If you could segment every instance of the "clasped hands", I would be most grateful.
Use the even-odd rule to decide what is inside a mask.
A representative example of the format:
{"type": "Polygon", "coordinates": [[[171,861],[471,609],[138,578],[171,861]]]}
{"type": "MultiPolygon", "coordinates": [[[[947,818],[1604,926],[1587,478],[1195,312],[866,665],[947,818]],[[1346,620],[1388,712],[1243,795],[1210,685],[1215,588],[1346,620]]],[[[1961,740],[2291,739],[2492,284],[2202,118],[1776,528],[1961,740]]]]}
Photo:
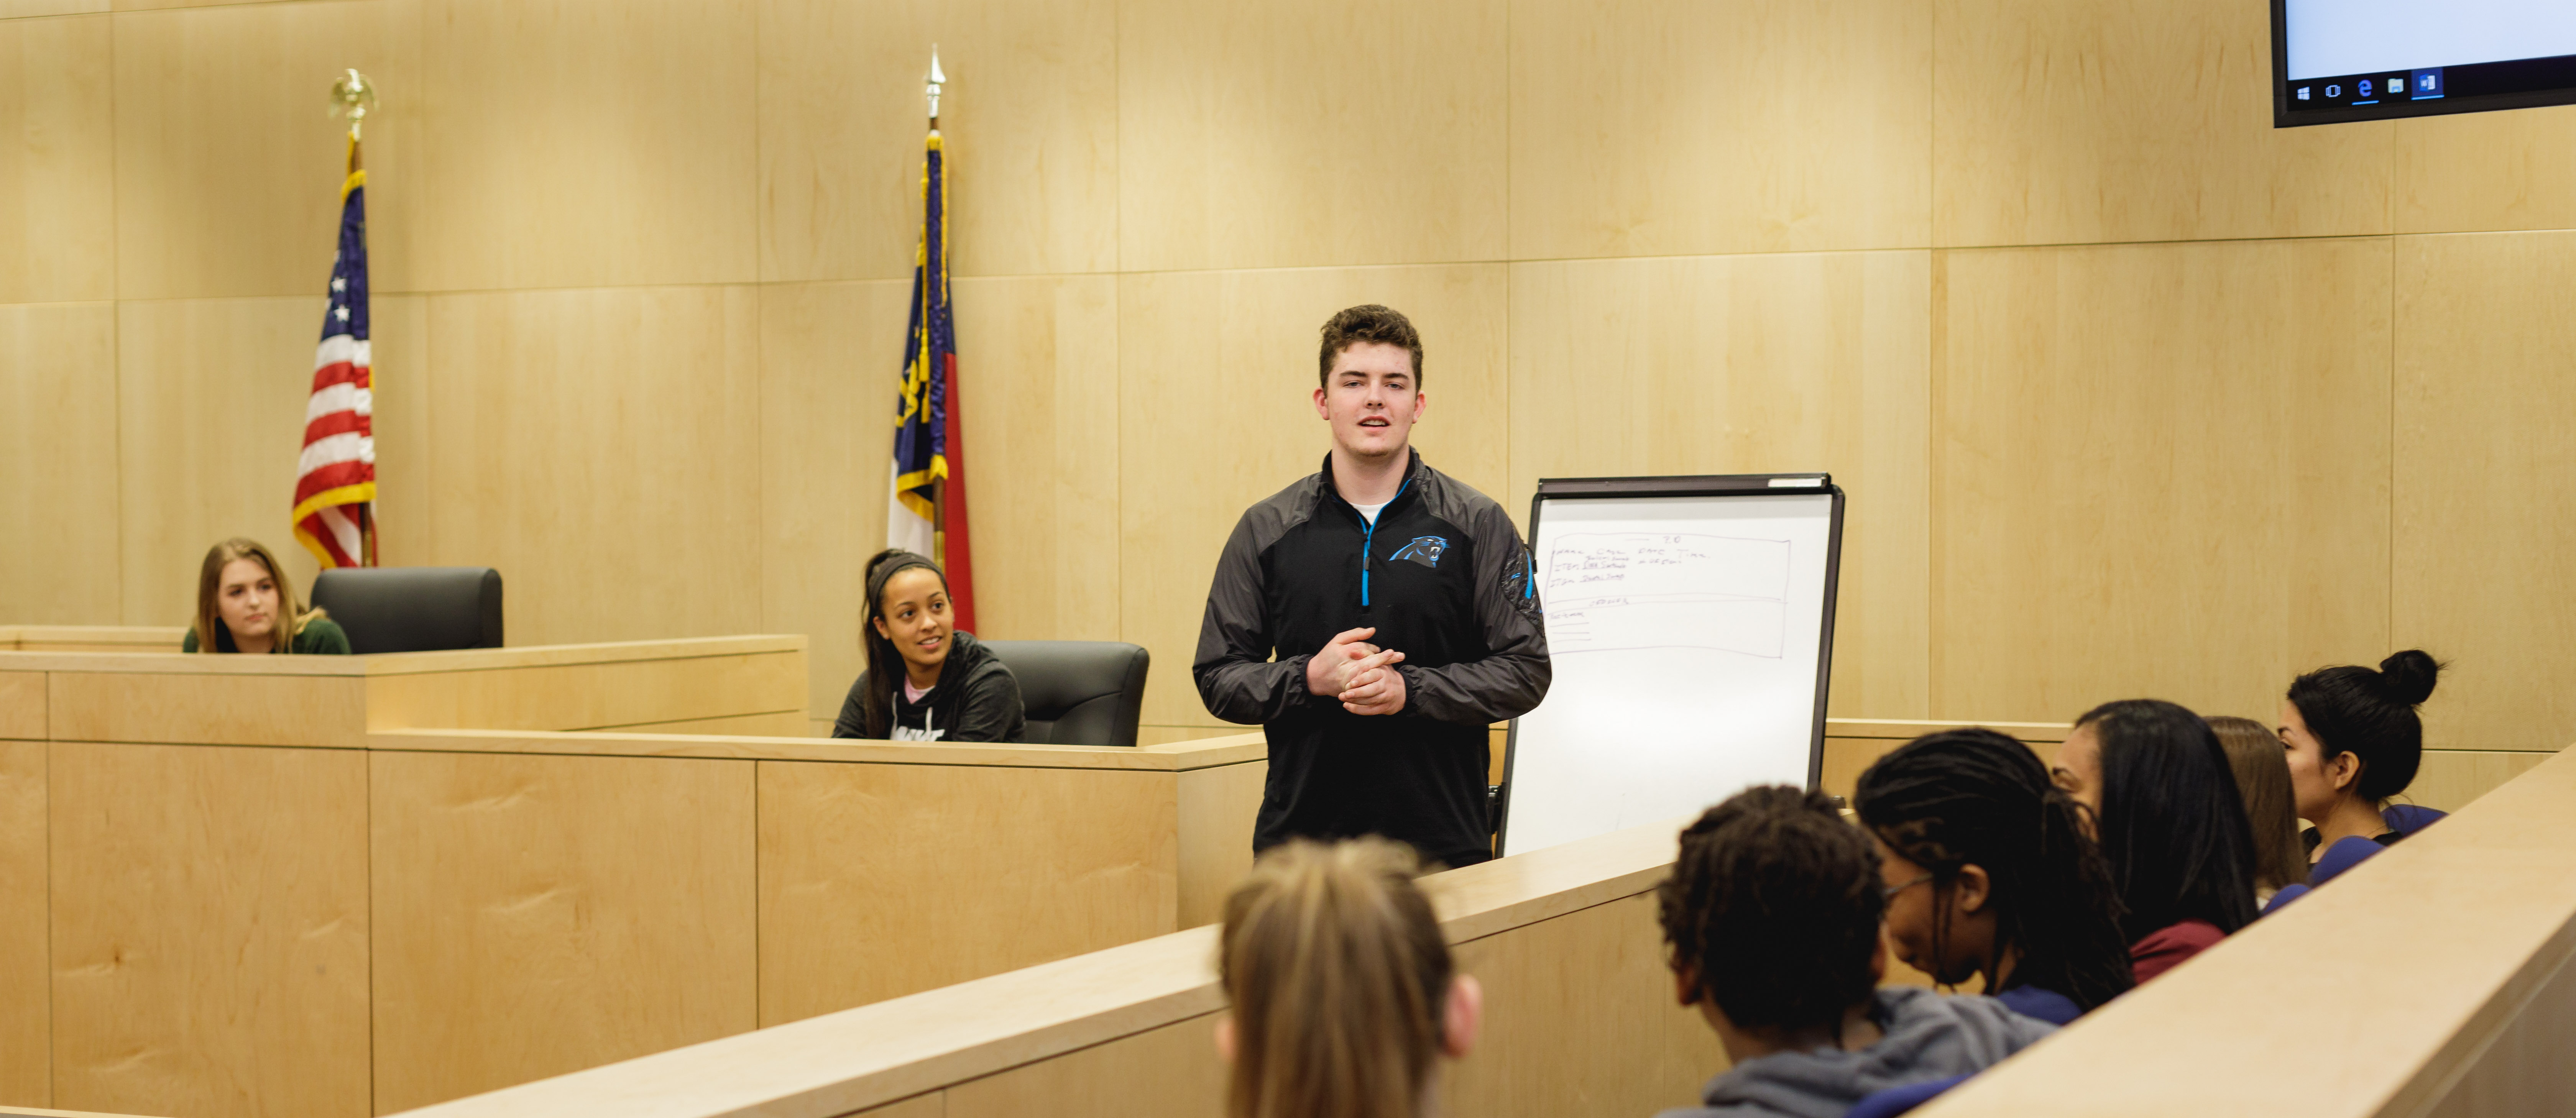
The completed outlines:
{"type": "Polygon", "coordinates": [[[1400,651],[1382,650],[1366,641],[1376,633],[1374,627],[1361,627],[1337,634],[1307,665],[1307,685],[1311,694],[1337,698],[1349,712],[1361,715],[1385,715],[1400,712],[1406,701],[1405,679],[1394,667],[1405,658],[1400,651]]]}

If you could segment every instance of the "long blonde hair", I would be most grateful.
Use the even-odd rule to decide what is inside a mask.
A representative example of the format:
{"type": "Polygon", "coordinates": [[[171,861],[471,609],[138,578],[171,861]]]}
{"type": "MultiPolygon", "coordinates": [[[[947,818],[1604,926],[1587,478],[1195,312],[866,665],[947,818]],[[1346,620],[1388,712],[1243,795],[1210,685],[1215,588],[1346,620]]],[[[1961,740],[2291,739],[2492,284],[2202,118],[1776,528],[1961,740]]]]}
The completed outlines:
{"type": "Polygon", "coordinates": [[[279,627],[272,639],[272,653],[291,654],[293,640],[312,621],[328,617],[320,608],[307,610],[296,594],[289,578],[271,552],[257,541],[236,537],[212,546],[202,562],[194,626],[198,653],[235,652],[229,630],[221,618],[217,602],[223,568],[237,559],[253,559],[267,568],[279,594],[279,627]]]}
{"type": "Polygon", "coordinates": [[[1227,1108],[1231,1118],[1416,1118],[1442,1044],[1442,1018],[1455,966],[1430,904],[1412,880],[1423,868],[1409,848],[1373,837],[1330,844],[1296,840],[1268,852],[1227,899],[1218,962],[1236,1033],[1227,1108]]]}
{"type": "Polygon", "coordinates": [[[2307,880],[2308,868],[2298,832],[2294,794],[2282,740],[2261,723],[2243,717],[2219,716],[2205,719],[2223,747],[2248,814],[2255,850],[2254,878],[2258,889],[2273,891],[2307,880]]]}

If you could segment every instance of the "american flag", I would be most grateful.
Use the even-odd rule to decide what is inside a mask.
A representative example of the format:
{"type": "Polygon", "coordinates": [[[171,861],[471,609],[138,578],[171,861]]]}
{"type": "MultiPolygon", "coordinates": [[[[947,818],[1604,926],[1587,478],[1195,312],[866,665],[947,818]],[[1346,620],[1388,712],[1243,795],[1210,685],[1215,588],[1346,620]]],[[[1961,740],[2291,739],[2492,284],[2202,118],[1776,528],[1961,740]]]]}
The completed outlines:
{"type": "Polygon", "coordinates": [[[362,171],[356,139],[352,138],[337,253],[330,283],[330,294],[308,400],[293,519],[295,535],[326,568],[375,565],[375,451],[372,436],[372,384],[362,171]]]}

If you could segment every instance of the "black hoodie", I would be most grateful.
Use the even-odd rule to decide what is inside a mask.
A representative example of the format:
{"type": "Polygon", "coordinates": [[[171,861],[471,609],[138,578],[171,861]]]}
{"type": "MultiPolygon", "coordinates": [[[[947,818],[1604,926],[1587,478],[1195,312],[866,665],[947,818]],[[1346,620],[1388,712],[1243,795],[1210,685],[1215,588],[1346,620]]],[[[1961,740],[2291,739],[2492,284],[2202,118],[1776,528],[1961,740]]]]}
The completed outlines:
{"type": "MultiPolygon", "coordinates": [[[[940,680],[915,703],[904,697],[900,681],[894,681],[893,708],[894,738],[901,740],[932,740],[956,742],[1018,742],[1025,732],[1024,706],[1020,691],[1011,670],[969,632],[954,632],[949,655],[942,668],[940,680]]],[[[872,684],[864,670],[849,692],[831,735],[835,738],[865,738],[864,697],[872,684]]]]}

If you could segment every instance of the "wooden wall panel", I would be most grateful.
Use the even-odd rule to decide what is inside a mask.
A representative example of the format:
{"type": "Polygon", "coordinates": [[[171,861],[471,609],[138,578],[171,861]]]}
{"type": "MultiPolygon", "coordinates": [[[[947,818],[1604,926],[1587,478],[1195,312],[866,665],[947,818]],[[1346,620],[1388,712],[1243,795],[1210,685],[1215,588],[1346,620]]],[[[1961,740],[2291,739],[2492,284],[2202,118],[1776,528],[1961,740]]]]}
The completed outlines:
{"type": "Polygon", "coordinates": [[[708,760],[379,752],[370,775],[376,947],[374,1018],[376,1108],[393,1112],[756,1028],[754,789],[750,762],[708,760]]]}
{"type": "Polygon", "coordinates": [[[2389,242],[2357,240],[1954,251],[1936,261],[1934,394],[1932,713],[2060,722],[2109,699],[2160,696],[2209,713],[2267,717],[2292,675],[2325,662],[2376,662],[2389,648],[2389,242]]]}
{"type": "Polygon", "coordinates": [[[2397,249],[2395,552],[2392,595],[2394,647],[2421,647],[2452,660],[2452,669],[2423,710],[2429,744],[2447,748],[2555,750],[2576,737],[2576,697],[2564,684],[2566,652],[2576,636],[2576,522],[2576,386],[2567,375],[2576,330],[2558,310],[2576,290],[2576,233],[2402,237],[2397,249]]]}
{"type": "Polygon", "coordinates": [[[47,815],[47,744],[40,741],[0,741],[0,1106],[49,1106],[51,1099],[51,1058],[49,890],[47,815]]]}
{"type": "Polygon", "coordinates": [[[517,644],[571,643],[754,632],[759,624],[759,444],[757,298],[749,287],[689,287],[445,295],[430,300],[432,460],[440,485],[431,500],[431,554],[414,562],[495,566],[508,582],[509,638],[517,644]]]}
{"type": "Polygon", "coordinates": [[[2433,749],[2424,752],[2417,776],[2402,795],[2401,800],[2447,812],[2456,811],[2551,758],[2552,753],[2535,751],[2510,752],[2433,749]]]}
{"type": "Polygon", "coordinates": [[[109,11],[109,0],[0,0],[0,18],[7,18],[101,12],[109,11]]]}
{"type": "Polygon", "coordinates": [[[49,736],[58,741],[141,742],[365,748],[365,679],[357,676],[181,674],[54,672],[49,675],[48,712],[49,736]]]}
{"type": "Polygon", "coordinates": [[[1510,16],[1511,256],[1530,259],[1923,246],[1931,243],[1931,114],[1932,8],[1913,0],[1729,0],[1619,0],[1602,4],[1514,0],[1510,16]]]}
{"type": "Polygon", "coordinates": [[[760,1025],[774,1025],[1172,932],[1177,893],[1176,812],[1172,773],[762,761],[760,765],[760,1025]],[[959,904],[928,906],[898,902],[933,887],[960,900],[959,904]],[[959,834],[987,835],[982,842],[958,843],[959,834]]]}
{"type": "Polygon", "coordinates": [[[1843,716],[1927,716],[1929,465],[1930,254],[1900,252],[1514,264],[1512,282],[1512,489],[1505,503],[1523,520],[1538,478],[1560,477],[1825,470],[1849,493],[1830,706],[1843,716]]]}
{"type": "Polygon", "coordinates": [[[860,637],[866,559],[884,547],[894,409],[909,303],[908,280],[862,283],[773,284],[760,287],[760,622],[762,631],[808,634],[809,709],[816,718],[833,719],[865,662],[860,637]]]}
{"type": "Polygon", "coordinates": [[[359,751],[109,745],[57,742],[49,752],[54,1104],[72,1109],[217,1118],[287,1115],[314,1118],[362,1118],[370,1114],[368,994],[369,946],[366,755],[359,751]]]}
{"type": "MultiPolygon", "coordinates": [[[[116,348],[114,305],[98,303],[0,306],[0,538],[21,541],[22,546],[0,548],[0,585],[9,586],[7,607],[12,623],[103,623],[119,619],[118,418],[115,394],[98,391],[103,371],[114,368],[116,348]]],[[[0,53],[13,34],[14,25],[0,25],[0,53]]],[[[11,172],[0,159],[0,193],[11,172]]],[[[0,242],[0,260],[10,259],[10,249],[0,242]]]]}
{"type": "Polygon", "coordinates": [[[2549,107],[2416,118],[2395,122],[2393,224],[2399,233],[2564,228],[2576,223],[2576,106],[2549,107]]]}
{"type": "Polygon", "coordinates": [[[1456,946],[1459,971],[1479,977],[1491,1011],[1478,1046],[1447,1072],[1446,1094],[1450,1109],[1460,1114],[1537,1116],[1555,1114],[1642,1115],[1696,1103],[1698,1086],[1728,1065],[1715,1036],[1692,1011],[1676,1005],[1673,980],[1665,964],[1652,893],[1636,895],[1456,946]],[[1581,1077],[1557,1073],[1568,1065],[1588,1069],[1581,1077]],[[1588,960],[1582,968],[1564,965],[1570,957],[1588,960]]]}
{"type": "Polygon", "coordinates": [[[378,488],[375,516],[380,564],[388,566],[424,565],[435,544],[430,532],[432,500],[437,484],[430,468],[431,437],[428,372],[427,297],[375,294],[371,295],[373,408],[372,425],[375,441],[378,488]]]}
{"type": "MultiPolygon", "coordinates": [[[[762,0],[759,8],[761,279],[790,281],[909,277],[922,216],[923,78],[935,43],[950,83],[941,105],[956,275],[1029,275],[1111,271],[1117,263],[1116,4],[1112,1],[969,0],[933,5],[855,5],[825,0],[762,0]]],[[[961,296],[961,327],[973,324],[975,304],[961,296]]]]}
{"type": "Polygon", "coordinates": [[[47,737],[47,675],[40,672],[0,671],[0,739],[42,740],[47,737]]]}
{"type": "Polygon", "coordinates": [[[2382,233],[2389,231],[2391,121],[2274,130],[2270,118],[2272,69],[2267,8],[2234,0],[1935,0],[1933,74],[1916,84],[1933,102],[1933,244],[1947,246],[2206,239],[2382,233]]]}
{"type": "Polygon", "coordinates": [[[1068,1118],[1121,1118],[1132,1115],[1217,1117],[1225,1112],[1226,1066],[1212,1040],[1216,1014],[1170,1024],[1104,1044],[953,1086],[944,1091],[946,1118],[1007,1118],[1040,1113],[1068,1118]]]}
{"type": "Polygon", "coordinates": [[[749,282],[758,278],[756,15],[753,0],[445,0],[423,21],[421,102],[436,107],[423,124],[418,289],[439,290],[749,282]]]}
{"type": "MultiPolygon", "coordinates": [[[[960,390],[974,547],[978,622],[982,635],[1003,639],[1120,640],[1120,415],[1116,281],[1110,276],[1068,278],[1004,278],[959,281],[954,297],[977,312],[960,326],[960,390]]],[[[1155,663],[1148,682],[1175,685],[1174,664],[1155,663]]]]}
{"type": "Polygon", "coordinates": [[[801,720],[806,685],[803,655],[790,652],[526,667],[488,671],[440,672],[378,676],[367,679],[368,729],[434,728],[583,730],[638,726],[646,723],[785,712],[801,720]]]}
{"type": "Polygon", "coordinates": [[[1507,250],[1506,0],[1253,0],[1213,5],[1184,0],[1125,0],[1118,18],[1120,269],[1140,271],[1498,260],[1507,250]]]}
{"type": "Polygon", "coordinates": [[[1177,928],[1189,928],[1221,921],[1226,896],[1253,864],[1251,822],[1256,820],[1266,786],[1269,763],[1262,761],[1184,771],[1178,774],[1178,850],[1179,866],[1177,928]]]}
{"type": "Polygon", "coordinates": [[[1123,638],[1146,646],[1171,686],[1149,688],[1142,721],[1163,726],[1218,726],[1187,679],[1217,555],[1245,508],[1316,471],[1330,448],[1330,428],[1313,412],[1318,329],[1334,312],[1352,305],[1376,301],[1406,312],[1423,336],[1426,409],[1414,441],[1430,464],[1501,501],[1509,490],[1506,354],[1507,274],[1499,265],[1122,276],[1119,284],[1121,493],[1121,542],[1123,638]]]}
{"type": "Polygon", "coordinates": [[[97,187],[112,180],[115,155],[112,100],[113,54],[109,19],[102,17],[0,23],[0,149],[9,153],[0,163],[0,236],[0,304],[108,299],[114,294],[116,196],[97,187]]]}
{"type": "MultiPolygon", "coordinates": [[[[259,540],[280,560],[299,597],[308,599],[317,564],[293,536],[290,516],[316,337],[326,304],[319,279],[306,280],[314,294],[294,297],[118,303],[116,379],[121,601],[122,622],[132,625],[187,625],[193,614],[201,560],[211,545],[237,535],[259,540]]],[[[298,258],[310,263],[329,251],[328,232],[298,258]]]]}
{"type": "MultiPolygon", "coordinates": [[[[415,0],[369,0],[363,3],[241,5],[115,16],[115,181],[117,288],[122,299],[320,295],[337,235],[347,152],[345,130],[322,113],[330,81],[345,68],[356,67],[388,92],[365,132],[370,281],[381,290],[402,291],[410,287],[419,161],[422,5],[415,0]]],[[[319,331],[318,309],[305,332],[319,331]]]]}

